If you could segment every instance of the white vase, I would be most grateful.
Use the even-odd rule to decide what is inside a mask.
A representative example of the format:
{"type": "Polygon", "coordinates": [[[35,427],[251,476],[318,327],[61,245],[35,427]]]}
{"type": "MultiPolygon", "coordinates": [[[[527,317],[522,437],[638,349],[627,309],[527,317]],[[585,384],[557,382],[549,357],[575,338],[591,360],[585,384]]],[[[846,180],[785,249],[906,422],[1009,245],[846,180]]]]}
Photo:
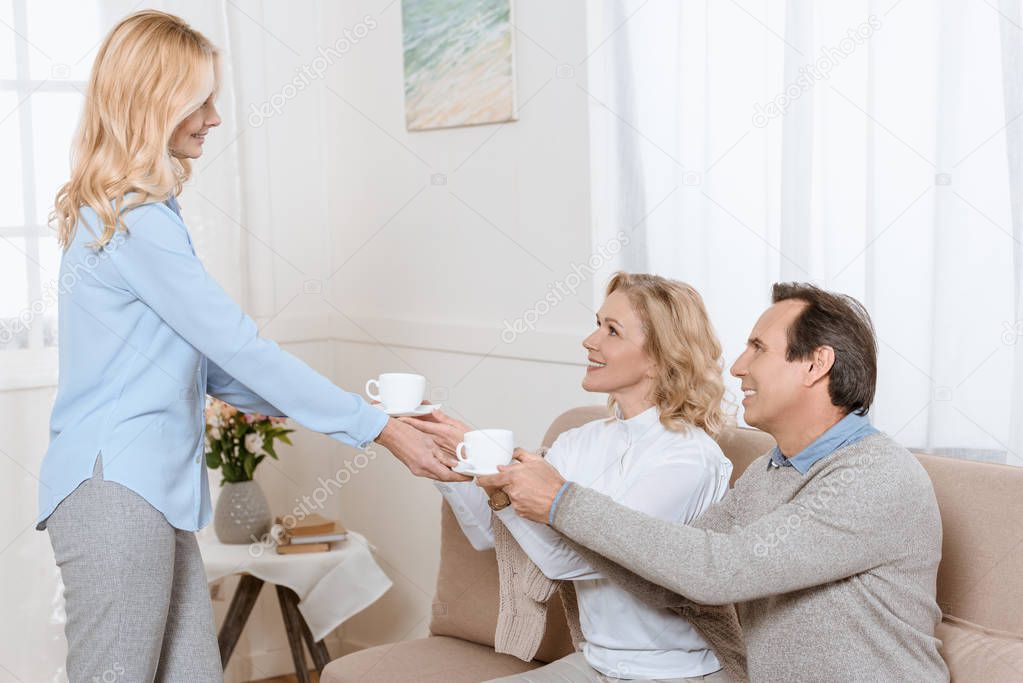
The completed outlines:
{"type": "Polygon", "coordinates": [[[266,497],[257,482],[251,480],[224,484],[217,502],[214,518],[214,530],[218,539],[224,544],[245,544],[258,542],[270,530],[272,517],[266,497]]]}

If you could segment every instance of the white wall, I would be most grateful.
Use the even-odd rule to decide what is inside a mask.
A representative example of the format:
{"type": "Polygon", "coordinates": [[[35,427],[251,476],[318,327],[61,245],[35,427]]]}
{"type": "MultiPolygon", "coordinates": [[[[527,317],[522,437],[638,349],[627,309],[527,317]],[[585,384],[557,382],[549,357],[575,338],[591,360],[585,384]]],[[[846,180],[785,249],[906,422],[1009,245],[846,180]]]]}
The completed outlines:
{"type": "Polygon", "coordinates": [[[0,527],[0,600],[5,617],[0,623],[0,681],[56,680],[46,660],[62,662],[65,646],[61,622],[61,601],[57,590],[58,572],[47,535],[33,530],[37,506],[37,477],[48,438],[49,411],[55,391],[54,387],[0,392],[0,433],[4,436],[0,451],[0,476],[6,481],[19,481],[19,486],[9,488],[18,494],[0,501],[0,513],[4,522],[0,527]]]}
{"type": "MultiPolygon", "coordinates": [[[[580,342],[592,325],[595,282],[587,279],[536,322],[535,329],[506,344],[502,339],[503,322],[519,319],[591,254],[587,103],[583,89],[586,52],[585,6],[582,0],[551,5],[532,0],[516,2],[517,82],[521,107],[519,121],[507,124],[408,134],[404,125],[400,3],[380,8],[377,2],[320,3],[314,19],[309,8],[266,4],[261,19],[289,46],[300,48],[300,58],[263,35],[267,75],[238,106],[243,114],[275,92],[319,53],[360,24],[376,24],[353,48],[258,129],[247,130],[245,143],[273,162],[249,173],[268,173],[273,194],[263,200],[273,215],[266,241],[275,251],[266,257],[276,285],[273,293],[254,296],[254,307],[271,320],[264,334],[279,339],[329,338],[334,381],[359,392],[367,378],[389,370],[416,371],[429,377],[431,398],[474,426],[513,428],[521,445],[536,446],[550,421],[568,406],[603,401],[579,389],[584,357],[580,342]],[[307,149],[288,144],[307,127],[322,135],[322,147],[307,149]]],[[[401,464],[384,453],[352,479],[327,507],[377,545],[379,562],[395,583],[388,595],[341,627],[331,648],[336,652],[426,635],[438,563],[440,497],[428,481],[413,478],[401,464]]],[[[289,509],[315,486],[317,476],[333,474],[355,451],[312,436],[301,459],[280,465],[308,490],[262,478],[274,504],[289,509]]],[[[265,641],[255,646],[253,659],[265,670],[281,660],[258,650],[282,642],[273,603],[264,614],[265,641]]]]}
{"type": "MultiPolygon", "coordinates": [[[[589,204],[587,104],[581,62],[587,57],[584,2],[545,3],[520,0],[515,4],[517,75],[521,119],[515,123],[409,134],[404,129],[400,12],[398,2],[374,17],[379,25],[327,74],[325,96],[327,181],[332,233],[332,264],[339,269],[326,289],[329,300],[344,312],[332,316],[336,380],[343,386],[359,388],[367,377],[388,370],[416,371],[430,378],[432,398],[475,427],[511,427],[522,446],[535,447],[552,418],[569,406],[602,401],[578,388],[585,358],[580,342],[593,324],[592,281],[541,317],[535,330],[509,344],[502,340],[503,321],[519,319],[559,281],[589,259],[592,246],[589,204]],[[575,77],[557,78],[558,65],[573,65],[575,77]]],[[[346,488],[340,506],[346,523],[364,532],[378,547],[381,564],[396,583],[390,594],[342,627],[347,645],[364,646],[425,635],[438,562],[440,497],[428,482],[414,479],[393,459],[378,459],[346,488]]],[[[322,20],[325,27],[350,27],[374,12],[378,2],[332,3],[322,20]]],[[[325,28],[323,40],[331,43],[335,35],[325,28]]]]}
{"type": "MultiPolygon", "coordinates": [[[[398,2],[377,17],[379,25],[324,79],[346,102],[329,92],[326,96],[327,128],[327,186],[334,229],[333,262],[341,265],[370,237],[377,233],[333,279],[329,293],[352,313],[408,319],[442,320],[498,328],[503,319],[517,316],[545,293],[547,283],[564,275],[571,262],[589,257],[589,234],[586,99],[574,80],[555,77],[558,62],[576,64],[585,57],[585,21],[582,3],[517,2],[516,21],[524,31],[516,34],[520,119],[517,123],[408,134],[404,130],[400,19],[398,2]],[[431,185],[433,175],[442,174],[444,185],[431,185]]],[[[326,26],[352,26],[378,3],[354,2],[330,5],[330,11],[344,14],[324,17],[326,26]]],[[[591,314],[573,305],[557,308],[545,322],[549,328],[572,329],[591,314]]]]}

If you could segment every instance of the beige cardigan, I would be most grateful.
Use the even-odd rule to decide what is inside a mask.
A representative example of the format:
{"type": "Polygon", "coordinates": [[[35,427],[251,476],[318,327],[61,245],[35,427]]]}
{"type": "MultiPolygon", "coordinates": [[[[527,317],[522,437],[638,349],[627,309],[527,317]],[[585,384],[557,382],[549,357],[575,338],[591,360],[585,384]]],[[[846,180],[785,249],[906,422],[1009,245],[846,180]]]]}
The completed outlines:
{"type": "MultiPolygon", "coordinates": [[[[578,607],[573,582],[549,580],[524,552],[498,517],[493,515],[493,528],[495,549],[499,573],[500,603],[495,643],[495,651],[513,655],[525,661],[532,661],[545,633],[547,604],[557,590],[560,594],[574,647],[578,650],[583,639],[579,622],[578,607]]],[[[708,643],[731,679],[740,683],[747,681],[746,655],[736,611],[733,605],[713,606],[700,605],[648,581],[613,562],[566,539],[592,566],[617,584],[653,607],[669,609],[686,618],[708,643]]]]}

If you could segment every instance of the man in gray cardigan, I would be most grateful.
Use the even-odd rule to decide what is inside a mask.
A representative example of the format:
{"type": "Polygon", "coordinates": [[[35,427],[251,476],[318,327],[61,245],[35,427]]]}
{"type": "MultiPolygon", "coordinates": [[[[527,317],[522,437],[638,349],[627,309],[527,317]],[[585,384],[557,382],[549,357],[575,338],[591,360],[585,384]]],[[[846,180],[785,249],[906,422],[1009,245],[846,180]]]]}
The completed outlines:
{"type": "Polygon", "coordinates": [[[778,446],[752,463],[722,500],[691,525],[674,524],[645,516],[585,487],[588,482],[567,482],[540,457],[518,450],[517,463],[490,477],[480,477],[480,484],[503,487],[521,516],[549,524],[567,537],[638,574],[699,604],[737,604],[747,650],[751,681],[949,681],[933,630],[942,617],[934,595],[943,534],[931,480],[913,455],[866,420],[876,385],[876,343],[871,319],[857,300],[800,283],[775,284],[772,306],[760,317],[731,373],[741,379],[745,422],[772,434],[778,446]]]}

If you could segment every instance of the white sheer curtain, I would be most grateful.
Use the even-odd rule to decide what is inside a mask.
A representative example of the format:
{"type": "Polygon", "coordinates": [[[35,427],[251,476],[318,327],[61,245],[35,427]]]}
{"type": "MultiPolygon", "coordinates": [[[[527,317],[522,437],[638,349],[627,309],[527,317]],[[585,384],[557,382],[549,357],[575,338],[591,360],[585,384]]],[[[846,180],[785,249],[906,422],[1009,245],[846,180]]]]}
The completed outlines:
{"type": "Polygon", "coordinates": [[[603,0],[592,5],[591,28],[597,48],[587,64],[593,144],[594,212],[598,243],[625,225],[638,235],[620,265],[684,279],[703,292],[731,363],[739,352],[756,317],[768,303],[771,282],[802,279],[858,297],[872,312],[880,342],[880,377],[873,417],[876,424],[911,447],[970,450],[969,456],[1023,464],[1023,429],[1011,422],[1023,406],[1022,210],[1023,32],[1019,1],[911,0],[700,2],[603,0]]]}

